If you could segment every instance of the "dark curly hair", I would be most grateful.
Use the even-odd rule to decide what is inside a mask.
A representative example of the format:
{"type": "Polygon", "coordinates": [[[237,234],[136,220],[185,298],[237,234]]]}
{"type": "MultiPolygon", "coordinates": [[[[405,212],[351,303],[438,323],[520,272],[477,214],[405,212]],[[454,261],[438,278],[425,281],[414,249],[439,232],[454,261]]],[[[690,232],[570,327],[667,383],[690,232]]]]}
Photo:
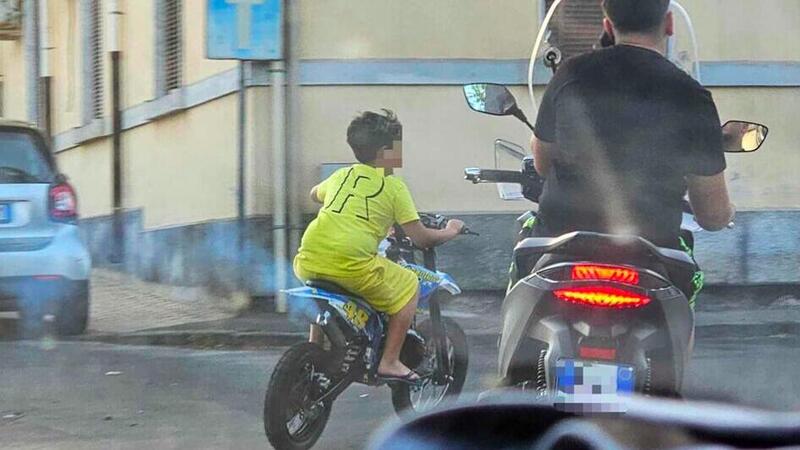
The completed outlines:
{"type": "Polygon", "coordinates": [[[666,15],[669,9],[670,0],[603,0],[602,6],[606,16],[608,17],[616,29],[623,33],[647,33],[655,31],[664,21],[666,15]]]}
{"type": "Polygon", "coordinates": [[[392,146],[393,141],[402,139],[402,126],[394,113],[387,109],[382,109],[383,114],[368,111],[362,113],[351,122],[347,130],[347,141],[352,149],[357,160],[362,163],[371,163],[375,161],[379,150],[392,146]]]}

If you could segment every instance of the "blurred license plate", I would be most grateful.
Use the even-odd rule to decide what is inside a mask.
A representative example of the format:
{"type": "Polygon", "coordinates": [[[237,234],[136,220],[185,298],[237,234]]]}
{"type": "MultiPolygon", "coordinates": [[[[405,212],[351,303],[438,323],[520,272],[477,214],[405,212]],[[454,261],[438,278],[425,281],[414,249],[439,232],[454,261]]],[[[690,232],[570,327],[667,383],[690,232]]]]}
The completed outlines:
{"type": "Polygon", "coordinates": [[[11,209],[10,204],[6,203],[0,203],[0,224],[5,224],[11,222],[12,219],[11,214],[11,209]]]}
{"type": "Polygon", "coordinates": [[[630,366],[571,360],[558,360],[557,365],[557,377],[556,406],[575,412],[624,412],[624,400],[633,393],[635,385],[634,369],[630,366]]]}

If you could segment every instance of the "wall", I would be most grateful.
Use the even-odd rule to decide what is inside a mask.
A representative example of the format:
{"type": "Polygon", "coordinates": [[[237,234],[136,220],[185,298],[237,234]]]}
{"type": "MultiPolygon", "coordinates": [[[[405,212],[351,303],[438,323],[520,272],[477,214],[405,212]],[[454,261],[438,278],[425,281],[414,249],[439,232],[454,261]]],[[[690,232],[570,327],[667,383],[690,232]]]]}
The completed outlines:
{"type": "Polygon", "coordinates": [[[2,98],[3,104],[3,116],[9,118],[27,120],[26,101],[25,93],[27,84],[24,60],[24,54],[25,48],[22,40],[17,41],[9,41],[0,45],[0,51],[2,66],[2,71],[4,86],[2,98]]]}
{"type": "Polygon", "coordinates": [[[510,59],[519,58],[530,52],[538,19],[538,5],[532,0],[504,0],[489,2],[482,0],[406,0],[401,2],[389,0],[314,0],[300,2],[301,28],[300,54],[302,58],[487,58],[510,59]],[[346,27],[342,22],[345,17],[347,21],[346,27]]]}
{"type": "Polygon", "coordinates": [[[236,112],[236,96],[229,96],[181,113],[165,117],[146,126],[136,128],[125,133],[123,143],[125,151],[125,207],[134,209],[143,208],[145,229],[159,228],[235,216],[236,112]]]}
{"type": "MultiPolygon", "coordinates": [[[[531,119],[535,118],[524,87],[528,56],[540,21],[537,0],[403,0],[298,0],[300,73],[298,142],[293,143],[299,165],[289,177],[302,188],[300,208],[305,215],[316,211],[304,192],[318,181],[320,163],[353,161],[344,137],[348,122],[358,111],[388,107],[396,110],[404,124],[406,166],[400,173],[408,183],[420,209],[464,215],[482,237],[460,240],[442,249],[443,266],[460,277],[467,288],[502,287],[516,228],[512,218],[532,205],[498,200],[494,186],[474,186],[463,181],[463,167],[493,165],[493,141],[499,137],[526,145],[530,133],[514,119],[480,116],[467,109],[460,88],[461,83],[489,80],[509,84],[531,119]],[[479,254],[482,264],[463,267],[463,260],[475,260],[479,254]]],[[[130,212],[127,222],[129,258],[124,266],[146,278],[182,284],[233,285],[230,243],[235,241],[237,127],[236,62],[205,60],[205,0],[184,0],[184,87],[172,97],[155,98],[155,0],[123,0],[122,34],[124,207],[130,212]]],[[[684,0],[699,34],[701,60],[723,119],[749,119],[770,125],[771,133],[766,146],[757,154],[729,156],[729,181],[735,202],[742,211],[742,228],[699,238],[700,254],[712,283],[800,282],[797,270],[773,271],[768,264],[743,267],[728,265],[755,251],[764,262],[770,256],[789,267],[797,262],[791,254],[797,234],[792,224],[800,203],[800,187],[795,174],[799,161],[800,129],[792,123],[800,97],[800,48],[792,38],[800,27],[800,3],[795,0],[735,0],[684,0]],[[763,230],[783,247],[760,241],[763,230]]],[[[53,120],[58,161],[77,188],[87,235],[99,264],[106,261],[111,203],[109,117],[92,127],[81,126],[81,43],[78,1],[49,0],[53,45],[53,120]]],[[[256,64],[248,72],[247,164],[248,262],[251,289],[267,293],[272,202],[271,90],[265,64],[256,64]]],[[[0,70],[5,84],[4,109],[6,117],[26,119],[24,50],[21,42],[0,42],[0,70]]],[[[110,70],[105,57],[106,115],[110,115],[110,70]]]]}

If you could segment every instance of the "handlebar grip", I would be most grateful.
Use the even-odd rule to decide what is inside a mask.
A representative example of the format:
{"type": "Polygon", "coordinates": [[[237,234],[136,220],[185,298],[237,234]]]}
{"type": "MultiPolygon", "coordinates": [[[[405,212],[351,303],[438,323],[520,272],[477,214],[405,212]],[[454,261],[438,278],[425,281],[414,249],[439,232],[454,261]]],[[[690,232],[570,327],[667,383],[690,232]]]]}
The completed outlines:
{"type": "Polygon", "coordinates": [[[499,170],[482,169],[480,173],[480,180],[484,182],[503,183],[512,183],[523,184],[525,180],[525,176],[521,171],[499,170]]]}

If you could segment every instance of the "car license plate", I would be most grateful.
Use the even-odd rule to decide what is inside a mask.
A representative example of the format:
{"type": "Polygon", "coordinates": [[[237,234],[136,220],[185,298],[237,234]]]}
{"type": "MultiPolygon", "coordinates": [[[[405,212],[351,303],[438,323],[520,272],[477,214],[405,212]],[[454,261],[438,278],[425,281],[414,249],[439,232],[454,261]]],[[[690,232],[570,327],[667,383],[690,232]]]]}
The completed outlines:
{"type": "Polygon", "coordinates": [[[12,222],[11,209],[11,205],[7,203],[0,203],[0,224],[6,224],[12,222]]]}
{"type": "Polygon", "coordinates": [[[624,402],[634,392],[635,384],[635,377],[634,370],[631,366],[571,360],[564,359],[557,362],[556,387],[556,396],[555,403],[557,407],[574,412],[612,412],[619,413],[625,411],[624,402]]]}

